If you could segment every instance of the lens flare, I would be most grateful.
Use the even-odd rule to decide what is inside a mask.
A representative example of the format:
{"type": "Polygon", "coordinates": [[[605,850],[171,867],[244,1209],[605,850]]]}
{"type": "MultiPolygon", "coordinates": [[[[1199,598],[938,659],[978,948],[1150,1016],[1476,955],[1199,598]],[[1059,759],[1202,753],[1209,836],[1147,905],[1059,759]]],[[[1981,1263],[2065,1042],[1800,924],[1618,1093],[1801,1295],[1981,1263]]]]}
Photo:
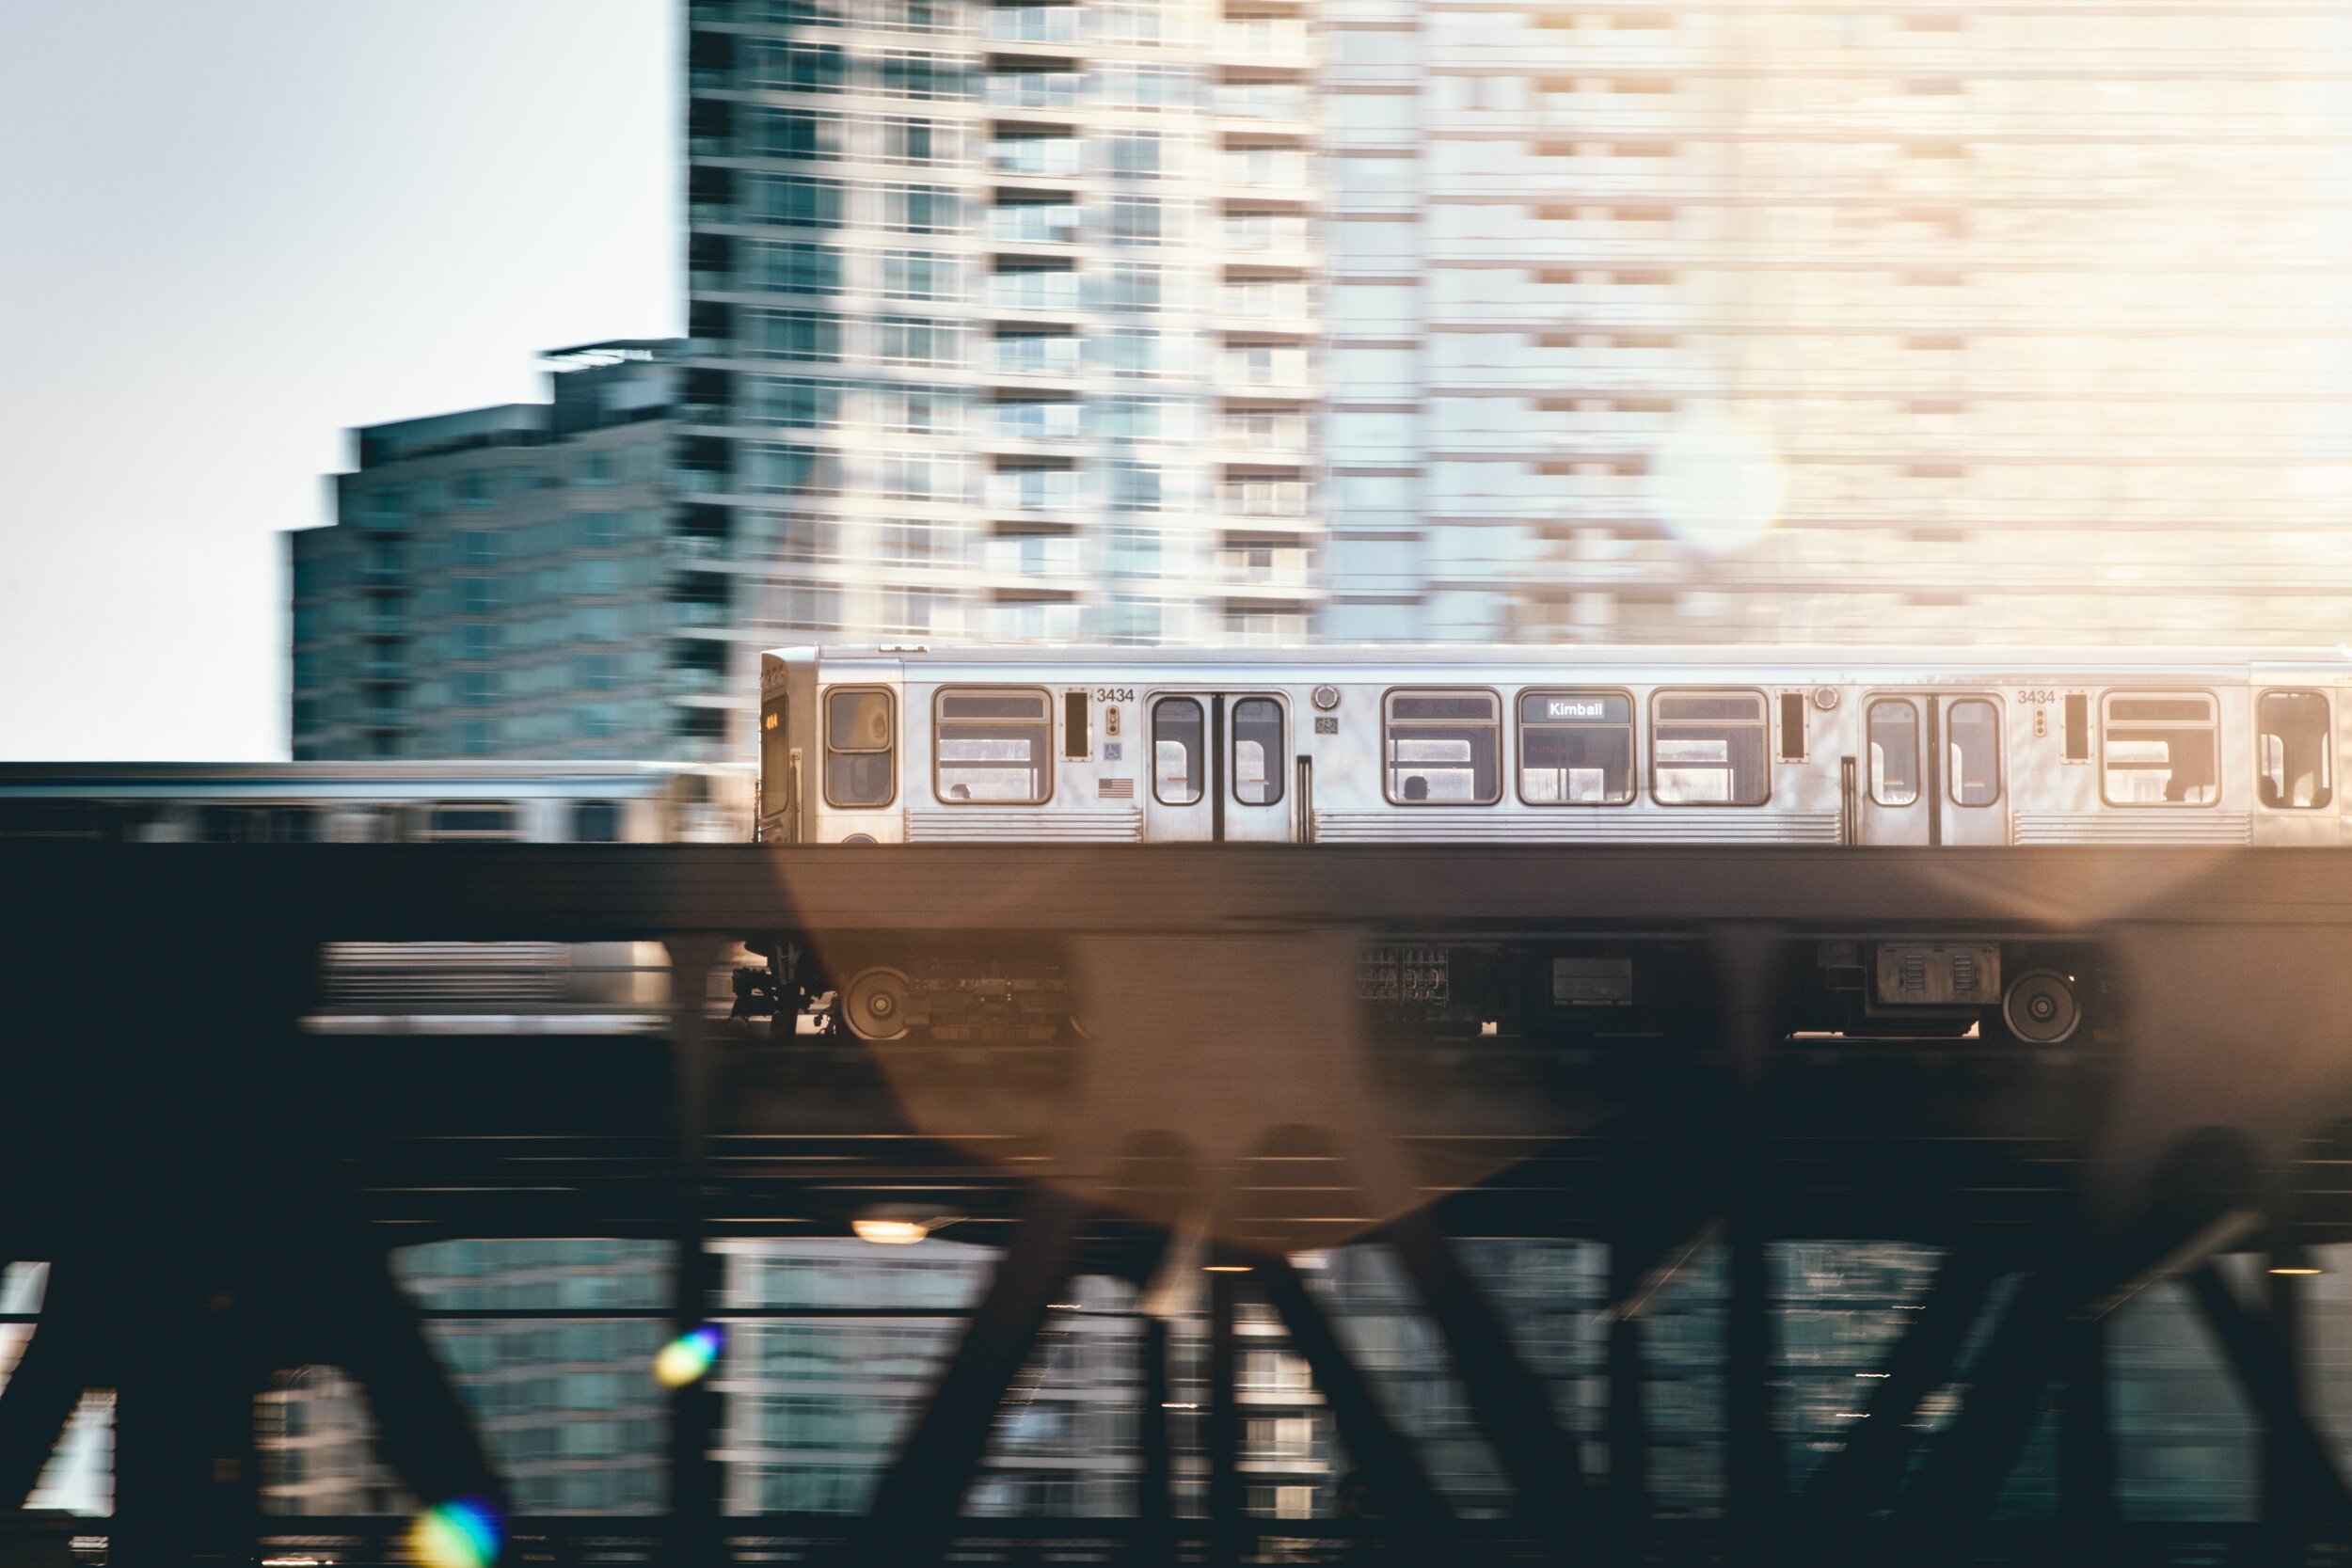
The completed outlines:
{"type": "Polygon", "coordinates": [[[485,1568],[498,1560],[502,1543],[502,1529],[498,1514],[486,1502],[476,1498],[457,1498],[438,1504],[421,1513],[412,1523],[406,1541],[412,1560],[425,1568],[485,1568]]]}
{"type": "Polygon", "coordinates": [[[1662,436],[1652,454],[1646,490],[1647,504],[1662,527],[1680,542],[1708,554],[1722,554],[1757,545],[1780,519],[1787,498],[1787,475],[1771,436],[1724,405],[1701,405],[1681,418],[1662,436]]]}
{"type": "Polygon", "coordinates": [[[707,1374],[717,1358],[723,1339],[723,1330],[716,1323],[705,1323],[664,1345],[655,1357],[654,1370],[657,1379],[666,1387],[680,1388],[698,1381],[707,1374]]]}

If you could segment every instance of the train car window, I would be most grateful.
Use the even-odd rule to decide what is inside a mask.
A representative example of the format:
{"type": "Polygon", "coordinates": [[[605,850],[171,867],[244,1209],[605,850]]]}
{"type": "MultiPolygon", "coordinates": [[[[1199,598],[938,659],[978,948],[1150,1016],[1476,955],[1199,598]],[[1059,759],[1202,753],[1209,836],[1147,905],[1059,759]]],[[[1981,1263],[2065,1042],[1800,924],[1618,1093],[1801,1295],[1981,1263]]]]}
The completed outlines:
{"type": "Polygon", "coordinates": [[[948,803],[1039,804],[1051,797],[1052,714],[1048,695],[1041,690],[953,689],[943,691],[938,700],[935,753],[935,789],[939,800],[948,803]]]}
{"type": "Polygon", "coordinates": [[[1916,802],[1919,795],[1919,713],[1913,702],[1899,699],[1886,699],[1871,703],[1866,718],[1870,797],[1874,803],[1886,806],[1908,806],[1916,802]]]}
{"type": "Polygon", "coordinates": [[[1653,699],[1652,792],[1660,804],[1758,806],[1769,798],[1771,788],[1767,712],[1764,695],[1754,691],[1684,690],[1658,692],[1653,699]]]}
{"type": "Polygon", "coordinates": [[[852,809],[887,806],[895,799],[896,784],[893,701],[890,691],[879,689],[836,689],[827,694],[825,795],[829,806],[852,809]]]}
{"type": "Polygon", "coordinates": [[[1635,796],[1633,721],[1630,698],[1624,693],[1565,690],[1529,690],[1519,694],[1519,790],[1522,800],[1532,804],[1626,804],[1635,796]]]}
{"type": "Polygon", "coordinates": [[[2090,760],[2090,746],[2089,735],[2089,697],[2081,692],[2064,695],[2062,725],[2065,760],[2069,762],[2087,762],[2090,760]]]}
{"type": "Polygon", "coordinates": [[[1153,786],[1155,799],[1163,804],[1186,805],[1200,800],[1203,791],[1205,748],[1205,720],[1200,703],[1191,697],[1160,698],[1152,706],[1153,786]]]}
{"type": "Polygon", "coordinates": [[[2331,747],[2328,700],[2323,692],[2275,690],[2261,693],[2257,706],[2258,781],[2262,804],[2275,808],[2310,809],[2328,806],[2332,799],[2331,747]]]}
{"type": "Polygon", "coordinates": [[[607,800],[583,800],[575,803],[572,813],[571,840],[580,843],[612,843],[621,841],[622,812],[618,802],[607,800]]]}
{"type": "Polygon", "coordinates": [[[427,837],[434,840],[510,840],[518,837],[518,814],[513,805],[497,801],[436,804],[429,813],[427,837]]]}
{"type": "Polygon", "coordinates": [[[2110,805],[2207,805],[2218,800],[2217,721],[2215,699],[2204,693],[2107,693],[2103,702],[2103,799],[2110,805]]]}
{"type": "Polygon", "coordinates": [[[1064,691],[1063,753],[1066,760],[1085,761],[1091,755],[1089,695],[1084,689],[1064,691]]]}
{"type": "Polygon", "coordinates": [[[1966,808],[1994,805],[2001,795],[2000,721],[1997,705],[1984,699],[1961,699],[1951,702],[1945,721],[1947,749],[1947,791],[1952,802],[1966,808]]]}
{"type": "Polygon", "coordinates": [[[1254,697],[1236,699],[1232,711],[1232,767],[1233,798],[1242,804],[1267,805],[1279,803],[1283,795],[1284,722],[1281,705],[1271,698],[1254,697]]]}
{"type": "Polygon", "coordinates": [[[301,806],[207,806],[199,814],[198,840],[208,843],[308,843],[319,841],[316,808],[301,806]]]}
{"type": "Polygon", "coordinates": [[[1501,742],[1500,700],[1490,691],[1393,691],[1386,697],[1386,789],[1391,802],[1411,804],[1495,804],[1501,798],[1501,742]]]}

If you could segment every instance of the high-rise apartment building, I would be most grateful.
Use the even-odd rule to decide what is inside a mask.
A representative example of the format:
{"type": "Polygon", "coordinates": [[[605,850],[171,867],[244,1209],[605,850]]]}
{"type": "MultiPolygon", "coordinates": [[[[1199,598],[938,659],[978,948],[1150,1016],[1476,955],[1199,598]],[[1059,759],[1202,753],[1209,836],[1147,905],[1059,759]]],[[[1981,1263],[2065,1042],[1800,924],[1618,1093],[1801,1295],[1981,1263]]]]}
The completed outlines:
{"type": "Polygon", "coordinates": [[[1313,41],[1298,0],[1143,0],[989,6],[956,0],[692,0],[691,42],[691,367],[686,383],[680,478],[732,541],[739,622],[756,639],[1097,639],[1116,641],[1296,640],[1313,629],[1320,531],[1312,499],[1319,254],[1313,41]]]}
{"type": "Polygon", "coordinates": [[[551,402],[493,406],[355,430],[354,471],[335,477],[336,522],[289,535],[293,567],[293,751],[297,759],[454,756],[652,758],[720,755],[734,694],[727,681],[723,578],[693,569],[717,554],[717,540],[693,535],[696,513],[676,506],[669,476],[676,368],[671,341],[627,341],[555,353],[551,402]]]}
{"type": "Polygon", "coordinates": [[[2352,546],[2339,521],[2352,492],[2352,337],[2335,306],[2352,271],[2342,184],[2352,150],[2352,18],[2325,6],[1963,8],[1919,0],[1864,9],[1643,0],[1582,8],[1466,0],[981,5],[966,0],[694,0],[690,7],[693,356],[684,464],[740,565],[735,609],[752,637],[1579,640],[2333,641],[2352,607],[2352,546]]]}
{"type": "Polygon", "coordinates": [[[1641,0],[1581,8],[1477,0],[1331,0],[1320,8],[1330,279],[1327,351],[1330,636],[1518,641],[1797,640],[2335,642],[2352,611],[2352,327],[2341,307],[2352,277],[2352,12],[2323,5],[2251,8],[2221,3],[1976,8],[1913,0],[1865,8],[1641,0]]]}

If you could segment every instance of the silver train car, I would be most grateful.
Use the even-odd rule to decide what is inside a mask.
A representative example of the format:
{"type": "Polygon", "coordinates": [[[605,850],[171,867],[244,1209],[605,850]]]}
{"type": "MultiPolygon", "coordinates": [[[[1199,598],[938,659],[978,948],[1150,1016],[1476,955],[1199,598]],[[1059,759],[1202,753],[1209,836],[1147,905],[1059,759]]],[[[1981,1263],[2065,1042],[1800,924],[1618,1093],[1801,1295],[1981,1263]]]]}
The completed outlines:
{"type": "MultiPolygon", "coordinates": [[[[2043,650],[2007,653],[1664,648],[941,649],[779,648],[761,658],[761,837],[770,843],[1730,844],[1964,847],[2052,844],[2317,845],[2346,842],[2345,805],[2335,790],[2352,657],[2329,652],[2043,650]]],[[[1608,1043],[1704,1038],[1712,1028],[1707,955],[1674,940],[1593,937],[1467,943],[1435,932],[1366,949],[1357,989],[1374,1025],[1608,1043]]],[[[1793,1032],[2057,1047],[2102,1038],[2120,1010],[2092,942],[1992,932],[1906,941],[1819,939],[1793,984],[1793,1032]]],[[[1057,953],[975,943],[926,952],[796,952],[781,940],[753,992],[782,1032],[801,1013],[866,1039],[1047,1040],[1084,1024],[1057,953]]]]}
{"type": "Polygon", "coordinates": [[[2332,785],[2346,736],[2336,720],[2352,671],[2342,654],[2187,652],[2151,657],[2109,650],[1938,655],[1855,650],[1327,648],[1176,651],[1111,647],[932,651],[889,648],[778,649],[761,658],[762,838],[772,842],[1763,843],[1874,846],[2096,843],[2330,844],[2345,841],[2345,816],[2332,785]]]}
{"type": "Polygon", "coordinates": [[[623,762],[451,761],[235,763],[0,763],[0,839],[61,838],[155,843],[741,842],[751,837],[756,781],[748,768],[623,762]]]}
{"type": "MultiPolygon", "coordinates": [[[[751,768],[617,762],[391,762],[0,764],[0,839],[64,839],[140,843],[333,844],[747,842],[753,835],[756,780],[751,768]]],[[[318,999],[304,1026],[313,1033],[633,1033],[660,1027],[668,999],[667,955],[656,942],[330,942],[320,955],[318,999]]]]}

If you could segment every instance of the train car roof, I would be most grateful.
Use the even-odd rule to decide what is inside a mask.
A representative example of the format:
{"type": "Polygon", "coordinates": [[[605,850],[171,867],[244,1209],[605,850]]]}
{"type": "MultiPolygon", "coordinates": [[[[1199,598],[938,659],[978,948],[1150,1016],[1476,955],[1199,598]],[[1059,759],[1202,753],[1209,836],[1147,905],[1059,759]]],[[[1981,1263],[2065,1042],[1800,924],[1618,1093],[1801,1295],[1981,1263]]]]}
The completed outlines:
{"type": "Polygon", "coordinates": [[[548,791],[638,794],[655,791],[681,771],[724,768],[730,765],[553,759],[545,761],[515,760],[239,762],[0,762],[0,793],[108,793],[119,797],[167,799],[199,792],[224,799],[385,800],[415,800],[437,797],[486,799],[501,795],[548,791]]]}
{"type": "Polygon", "coordinates": [[[1538,676],[1663,668],[1755,678],[1777,671],[1831,680],[1846,673],[1874,681],[1910,671],[1937,679],[1999,675],[2005,684],[2016,677],[2124,674],[2186,679],[2242,673],[2250,680],[2293,672],[2331,677],[2352,673],[2352,648],[2243,647],[2137,649],[2111,646],[2022,647],[2006,649],[1806,645],[1577,644],[1555,646],[1412,644],[1187,647],[1092,644],[1022,644],[1003,647],[905,644],[803,646],[771,650],[771,657],[818,655],[827,664],[894,663],[914,670],[1115,668],[1120,666],[1166,671],[1293,667],[1303,672],[1361,672],[1370,676],[1445,669],[1527,671],[1538,676]]]}

